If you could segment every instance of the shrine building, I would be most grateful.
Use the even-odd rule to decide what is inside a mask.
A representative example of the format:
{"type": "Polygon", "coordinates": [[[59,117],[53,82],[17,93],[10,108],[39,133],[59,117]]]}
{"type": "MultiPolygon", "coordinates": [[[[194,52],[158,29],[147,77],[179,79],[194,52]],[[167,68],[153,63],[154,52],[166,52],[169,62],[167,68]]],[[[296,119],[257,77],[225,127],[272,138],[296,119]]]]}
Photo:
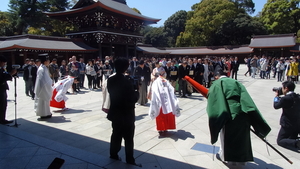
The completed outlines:
{"type": "Polygon", "coordinates": [[[127,57],[131,57],[136,56],[136,47],[137,43],[141,43],[143,39],[143,35],[141,35],[141,28],[150,24],[156,24],[160,19],[151,18],[140,14],[128,7],[125,0],[79,0],[72,9],[66,11],[45,13],[51,18],[69,22],[76,26],[79,30],[67,33],[67,36],[73,39],[81,39],[85,43],[90,46],[98,49],[98,55],[101,59],[106,56],[127,57]]]}

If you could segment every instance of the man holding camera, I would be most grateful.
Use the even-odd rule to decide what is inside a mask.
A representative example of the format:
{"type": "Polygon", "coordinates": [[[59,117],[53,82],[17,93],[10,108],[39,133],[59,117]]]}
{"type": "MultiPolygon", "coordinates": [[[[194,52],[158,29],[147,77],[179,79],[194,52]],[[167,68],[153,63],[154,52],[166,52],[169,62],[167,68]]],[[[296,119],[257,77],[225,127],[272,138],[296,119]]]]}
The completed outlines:
{"type": "Polygon", "coordinates": [[[282,88],[278,88],[275,92],[276,95],[274,99],[274,105],[273,105],[275,109],[279,109],[281,108],[283,109],[280,121],[281,128],[278,134],[277,140],[277,144],[281,146],[289,149],[294,150],[300,149],[300,141],[298,137],[298,135],[300,132],[300,97],[298,94],[294,93],[295,85],[292,81],[286,81],[282,83],[282,88]],[[285,97],[279,97],[282,93],[285,97]]]}
{"type": "Polygon", "coordinates": [[[12,74],[13,75],[17,72],[16,69],[14,69],[9,73],[8,73],[4,70],[7,60],[2,56],[0,56],[0,124],[8,124],[13,122],[14,121],[9,121],[5,119],[6,115],[7,101],[7,95],[6,90],[10,90],[9,89],[7,82],[9,79],[11,82],[12,78],[12,74]]]}

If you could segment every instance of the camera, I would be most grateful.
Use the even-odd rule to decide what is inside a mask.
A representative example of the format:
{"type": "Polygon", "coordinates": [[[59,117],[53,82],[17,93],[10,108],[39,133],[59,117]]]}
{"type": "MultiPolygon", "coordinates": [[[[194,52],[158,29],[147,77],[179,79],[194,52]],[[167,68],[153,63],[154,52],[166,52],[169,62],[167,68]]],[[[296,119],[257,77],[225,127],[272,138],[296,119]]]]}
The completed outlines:
{"type": "Polygon", "coordinates": [[[14,69],[18,69],[22,66],[18,65],[12,65],[12,68],[14,69]]]}
{"type": "Polygon", "coordinates": [[[277,92],[278,92],[278,95],[283,95],[282,88],[283,87],[274,87],[272,90],[272,91],[277,92]]]}

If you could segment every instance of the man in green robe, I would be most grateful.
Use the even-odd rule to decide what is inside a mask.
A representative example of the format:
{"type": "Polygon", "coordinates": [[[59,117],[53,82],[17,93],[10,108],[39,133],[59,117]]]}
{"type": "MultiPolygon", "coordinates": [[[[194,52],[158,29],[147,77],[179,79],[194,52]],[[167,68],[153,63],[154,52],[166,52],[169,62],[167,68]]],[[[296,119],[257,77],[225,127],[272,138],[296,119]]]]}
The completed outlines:
{"type": "Polygon", "coordinates": [[[220,133],[221,148],[216,157],[224,162],[239,162],[244,163],[248,161],[253,161],[253,157],[250,136],[250,125],[255,130],[255,134],[262,138],[263,138],[269,133],[271,129],[264,119],[244,86],[239,82],[233,79],[226,77],[222,70],[217,70],[215,73],[215,79],[208,93],[208,100],[207,111],[209,119],[209,125],[211,137],[211,143],[213,144],[217,142],[219,133],[220,133]]]}

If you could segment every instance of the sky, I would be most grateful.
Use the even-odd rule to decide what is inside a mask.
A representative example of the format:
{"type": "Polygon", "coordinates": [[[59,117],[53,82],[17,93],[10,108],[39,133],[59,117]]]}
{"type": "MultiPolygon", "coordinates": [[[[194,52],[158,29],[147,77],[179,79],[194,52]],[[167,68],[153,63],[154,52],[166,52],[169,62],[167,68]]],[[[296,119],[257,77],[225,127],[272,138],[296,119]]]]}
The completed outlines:
{"type": "MultiPolygon", "coordinates": [[[[191,6],[197,3],[201,1],[199,0],[150,0],[127,0],[127,5],[132,8],[137,8],[142,14],[143,15],[153,18],[161,19],[161,21],[156,24],[150,26],[160,27],[158,26],[163,26],[165,20],[175,13],[180,10],[190,11],[191,10],[191,6]]],[[[267,0],[252,0],[255,4],[255,13],[252,15],[255,16],[259,11],[260,13],[262,9],[267,0]]],[[[0,11],[7,11],[9,7],[8,6],[9,0],[1,0],[0,11]]]]}

